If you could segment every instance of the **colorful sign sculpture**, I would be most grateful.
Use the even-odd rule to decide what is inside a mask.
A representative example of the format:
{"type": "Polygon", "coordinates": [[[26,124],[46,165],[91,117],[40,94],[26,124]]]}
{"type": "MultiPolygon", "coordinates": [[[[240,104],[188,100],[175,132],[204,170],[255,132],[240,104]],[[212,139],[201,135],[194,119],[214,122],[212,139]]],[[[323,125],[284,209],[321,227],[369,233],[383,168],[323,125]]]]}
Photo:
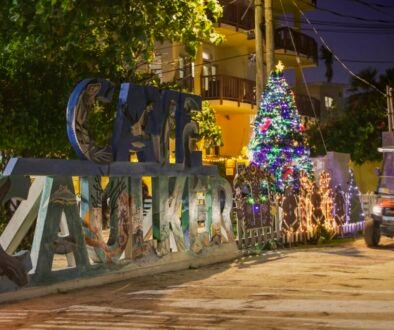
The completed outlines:
{"type": "Polygon", "coordinates": [[[169,135],[175,136],[176,142],[176,163],[183,163],[185,153],[189,154],[189,139],[196,138],[198,127],[191,122],[190,115],[191,110],[201,110],[201,97],[170,90],[163,90],[150,86],[139,86],[132,83],[125,83],[121,85],[111,143],[105,146],[99,146],[92,140],[87,123],[88,115],[96,101],[108,103],[113,99],[114,85],[106,79],[86,79],[77,84],[70,96],[67,108],[67,132],[70,142],[80,159],[85,160],[90,160],[96,163],[104,164],[116,161],[128,161],[130,151],[136,151],[139,161],[145,161],[168,162],[169,135]]]}
{"type": "MultiPolygon", "coordinates": [[[[99,146],[92,138],[87,124],[89,113],[96,102],[110,102],[114,93],[114,85],[106,79],[86,79],[77,84],[70,97],[67,107],[67,133],[71,144],[81,160],[11,159],[1,178],[4,182],[18,178],[35,177],[24,205],[24,218],[12,219],[1,237],[0,268],[10,259],[33,222],[37,218],[31,252],[32,274],[29,278],[31,285],[103,273],[111,270],[114,264],[119,268],[134,262],[139,258],[149,255],[161,258],[176,251],[191,258],[211,246],[234,241],[231,219],[232,197],[232,186],[219,175],[216,166],[203,166],[201,152],[193,149],[198,136],[198,125],[190,120],[190,110],[200,110],[201,98],[194,95],[125,83],[121,84],[112,138],[106,146],[99,146]],[[70,262],[67,269],[55,271],[51,268],[55,254],[64,254],[70,262]],[[143,192],[143,178],[151,177],[151,207],[146,210],[143,192]],[[171,136],[175,137],[175,164],[169,163],[169,141],[171,136]],[[204,196],[203,228],[199,228],[201,206],[198,201],[202,192],[204,196]],[[103,222],[107,207],[109,214],[109,224],[108,237],[103,233],[103,222]],[[80,196],[76,195],[72,177],[80,177],[80,196]],[[138,163],[129,163],[130,151],[137,152],[138,163]],[[104,188],[101,183],[102,176],[108,177],[109,184],[104,188]]],[[[0,291],[13,288],[8,285],[3,285],[0,291]]],[[[11,275],[17,284],[26,284],[24,280],[15,280],[11,275]]]]}

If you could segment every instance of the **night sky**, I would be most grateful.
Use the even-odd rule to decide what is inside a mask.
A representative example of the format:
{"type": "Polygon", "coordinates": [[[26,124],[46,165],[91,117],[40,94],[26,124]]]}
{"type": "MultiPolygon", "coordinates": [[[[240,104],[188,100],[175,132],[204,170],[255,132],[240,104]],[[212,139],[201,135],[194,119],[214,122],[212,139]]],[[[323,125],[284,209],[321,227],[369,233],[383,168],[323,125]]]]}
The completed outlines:
{"type": "MultiPolygon", "coordinates": [[[[310,19],[317,30],[332,50],[353,72],[357,73],[361,70],[368,67],[374,67],[378,69],[380,73],[384,73],[385,69],[390,67],[394,67],[394,0],[317,0],[317,7],[321,9],[305,12],[306,16],[310,19]],[[348,17],[339,17],[340,14],[347,16],[356,16],[365,20],[360,20],[348,17]],[[326,11],[324,9],[334,11],[338,13],[337,15],[326,11]],[[388,21],[386,23],[378,21],[388,21]]],[[[319,60],[319,66],[315,68],[303,69],[308,82],[325,81],[325,70],[324,61],[319,60]]],[[[334,66],[334,75],[332,81],[340,83],[349,83],[350,75],[339,63],[335,61],[334,66]]],[[[311,29],[310,24],[302,24],[302,31],[314,37],[319,43],[319,49],[321,44],[316,35],[311,29]]],[[[293,74],[288,75],[289,82],[293,82],[293,74]]]]}

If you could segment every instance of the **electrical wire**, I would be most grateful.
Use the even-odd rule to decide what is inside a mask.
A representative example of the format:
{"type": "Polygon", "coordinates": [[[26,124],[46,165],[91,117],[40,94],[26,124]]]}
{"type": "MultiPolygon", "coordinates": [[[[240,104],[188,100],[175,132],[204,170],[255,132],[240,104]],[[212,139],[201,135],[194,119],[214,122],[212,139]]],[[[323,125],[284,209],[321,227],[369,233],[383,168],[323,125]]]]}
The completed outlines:
{"type": "Polygon", "coordinates": [[[394,64],[394,60],[361,60],[347,59],[343,59],[341,60],[345,62],[356,63],[368,63],[385,64],[394,64]]]}
{"type": "MultiPolygon", "coordinates": [[[[369,22],[388,23],[392,24],[394,21],[391,21],[379,19],[371,19],[363,17],[355,16],[351,15],[347,15],[327,8],[323,8],[318,6],[315,6],[315,8],[321,11],[324,11],[340,17],[347,18],[351,18],[357,20],[369,22]]],[[[297,0],[305,4],[309,4],[309,3],[303,0],[297,0]]]]}
{"type": "MultiPolygon", "coordinates": [[[[381,31],[377,30],[373,31],[367,30],[363,30],[351,31],[344,29],[328,29],[320,28],[319,30],[320,32],[335,33],[355,34],[361,34],[380,35],[389,35],[394,34],[394,30],[390,31],[381,31]]],[[[313,31],[313,29],[309,28],[302,28],[302,31],[308,31],[306,32],[313,31]]]]}
{"type": "MultiPolygon", "coordinates": [[[[154,52],[158,51],[158,52],[163,50],[168,49],[175,47],[184,47],[184,44],[180,43],[175,44],[175,45],[172,43],[167,46],[165,46],[153,49],[156,51],[154,52]]],[[[226,37],[230,37],[239,33],[241,32],[235,32],[233,33],[231,33],[224,36],[226,37]]]]}
{"type": "MultiPolygon", "coordinates": [[[[212,64],[227,61],[229,60],[243,57],[248,56],[251,54],[249,53],[245,54],[236,55],[220,59],[211,61],[208,63],[212,64]]],[[[176,69],[174,69],[163,71],[160,73],[162,74],[175,72],[179,70],[177,67],[176,69]]],[[[194,64],[194,67],[197,67],[205,65],[207,63],[201,63],[197,64],[194,64]]],[[[173,59],[172,61],[167,64],[169,64],[178,60],[180,59],[178,57],[177,59],[173,59]]]]}
{"type": "Polygon", "coordinates": [[[381,9],[374,6],[370,3],[366,1],[362,0],[348,0],[365,6],[375,11],[391,17],[392,15],[381,9]]]}
{"type": "MultiPolygon", "coordinates": [[[[295,42],[292,33],[290,33],[290,36],[293,47],[297,55],[296,56],[297,63],[300,69],[302,77],[306,92],[310,102],[312,110],[316,119],[318,119],[317,115],[316,114],[316,110],[310,94],[309,88],[301,65],[301,61],[297,51],[295,42]]],[[[317,120],[317,125],[318,129],[323,145],[324,149],[327,155],[327,148],[321,128],[319,120],[317,120]]],[[[285,13],[284,5],[282,0],[280,0],[280,2],[282,9],[283,13],[285,13]]],[[[286,16],[286,20],[287,26],[290,30],[290,26],[289,22],[286,16]]]]}
{"type": "Polygon", "coordinates": [[[328,45],[327,42],[323,39],[314,26],[305,15],[303,11],[298,7],[297,3],[293,0],[292,1],[293,4],[303,17],[305,18],[312,28],[314,32],[320,40],[325,47],[331,52],[333,56],[341,65],[348,73],[368,86],[375,90],[385,97],[386,97],[386,93],[383,92],[378,88],[374,85],[364,79],[356,74],[338,57],[332,50],[328,45]]]}
{"type": "MultiPolygon", "coordinates": [[[[370,60],[344,59],[342,62],[357,63],[393,63],[393,61],[387,60],[370,60]]],[[[218,63],[233,59],[249,56],[251,54],[242,54],[216,60],[209,62],[212,63],[218,63]]],[[[314,31],[319,37],[323,44],[325,43],[314,28],[310,20],[301,12],[305,20],[305,24],[313,27],[309,31],[314,31]]],[[[155,49],[159,51],[173,47],[182,47],[184,44],[180,44],[174,45],[173,44],[155,49]]],[[[340,62],[341,60],[335,55],[334,57],[336,61],[338,61],[351,75],[356,76],[351,70],[347,68],[345,64],[340,62]]],[[[179,58],[177,58],[167,62],[162,62],[162,64],[175,64],[179,58]]],[[[169,70],[164,71],[161,73],[169,73],[178,71],[180,69],[177,68],[169,70]]],[[[351,24],[355,24],[360,26],[364,26],[364,25],[368,26],[370,24],[366,24],[348,23],[351,24]]],[[[323,21],[312,21],[315,22],[321,22],[327,24],[331,24],[331,22],[323,21]]],[[[284,17],[288,24],[288,19],[285,13],[282,17],[284,17]]],[[[196,67],[204,65],[204,63],[200,64],[195,64],[195,68],[196,67]]],[[[287,54],[294,57],[299,55],[287,54]]],[[[234,32],[230,36],[238,33],[240,32],[234,32]]],[[[358,77],[357,79],[363,79],[358,77]]],[[[297,5],[297,9],[300,10],[298,7],[297,5]]],[[[382,26],[387,26],[385,25],[379,25],[382,26]]],[[[345,30],[341,32],[346,32],[345,30]]],[[[331,32],[336,32],[335,30],[331,32]]],[[[367,81],[362,81],[365,83],[367,81]]],[[[382,93],[381,91],[378,92],[382,93]]]]}
{"type": "MultiPolygon", "coordinates": [[[[369,5],[380,8],[394,8],[394,5],[381,4],[373,3],[366,3],[369,5]]],[[[355,0],[346,0],[349,1],[357,1],[355,0]]],[[[344,0],[340,0],[342,1],[344,0]]],[[[364,0],[363,2],[365,2],[364,0]]]]}
{"type": "MultiPolygon", "coordinates": [[[[335,26],[350,28],[360,28],[381,29],[387,29],[394,28],[394,24],[370,23],[347,22],[340,21],[322,20],[316,20],[310,19],[311,22],[316,25],[329,26],[335,26]]],[[[307,22],[303,20],[301,20],[302,25],[303,24],[307,24],[307,22]]],[[[283,16],[287,16],[285,15],[275,16],[280,19],[283,16]]]]}
{"type": "MultiPolygon", "coordinates": [[[[364,63],[385,64],[394,64],[394,60],[369,59],[341,59],[342,62],[355,63],[364,63]]],[[[241,54],[215,60],[208,62],[211,64],[215,64],[227,61],[233,59],[241,58],[247,56],[251,55],[251,53],[246,53],[248,54],[241,54]]],[[[167,65],[174,64],[182,57],[178,57],[166,62],[161,62],[162,65],[167,65]]],[[[162,74],[175,72],[179,70],[179,68],[163,71],[161,72],[162,74]]],[[[300,57],[296,54],[287,53],[286,56],[300,57]]],[[[206,63],[201,63],[203,64],[194,64],[195,67],[201,66],[205,64],[206,63]]],[[[333,58],[338,62],[341,63],[337,58],[333,58]]],[[[149,63],[145,63],[145,65],[149,65],[149,63]]]]}

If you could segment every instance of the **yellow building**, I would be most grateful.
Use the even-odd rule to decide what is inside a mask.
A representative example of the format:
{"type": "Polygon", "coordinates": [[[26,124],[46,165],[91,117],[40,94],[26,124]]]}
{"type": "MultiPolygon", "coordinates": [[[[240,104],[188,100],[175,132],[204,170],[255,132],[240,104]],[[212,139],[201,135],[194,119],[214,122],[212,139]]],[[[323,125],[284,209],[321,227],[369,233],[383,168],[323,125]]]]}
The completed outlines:
{"type": "MultiPolygon", "coordinates": [[[[255,16],[254,9],[249,0],[228,1],[221,0],[224,10],[223,16],[217,26],[217,31],[225,36],[225,41],[219,46],[205,44],[200,48],[197,58],[192,62],[188,59],[182,46],[175,44],[165,44],[157,47],[155,60],[151,65],[151,69],[161,76],[162,81],[168,81],[179,80],[186,90],[199,94],[213,106],[216,111],[217,122],[222,128],[224,143],[223,147],[214,149],[214,156],[227,157],[236,157],[240,155],[243,148],[248,144],[251,132],[250,124],[256,113],[256,97],[255,92],[256,66],[253,60],[256,51],[254,38],[255,16]]],[[[292,27],[278,27],[278,23],[274,19],[274,35],[275,61],[281,60],[287,69],[295,70],[296,82],[295,88],[297,105],[301,115],[313,117],[310,100],[304,93],[300,69],[296,61],[296,55],[291,38],[292,33],[302,67],[316,67],[318,57],[318,46],[314,39],[300,31],[300,15],[291,0],[282,0],[286,12],[292,17],[291,21],[292,27]]],[[[297,2],[300,9],[305,11],[315,9],[315,0],[303,0],[297,2]]],[[[283,13],[280,1],[273,1],[273,18],[277,17],[283,13]]],[[[315,109],[320,107],[317,103],[315,109]]]]}

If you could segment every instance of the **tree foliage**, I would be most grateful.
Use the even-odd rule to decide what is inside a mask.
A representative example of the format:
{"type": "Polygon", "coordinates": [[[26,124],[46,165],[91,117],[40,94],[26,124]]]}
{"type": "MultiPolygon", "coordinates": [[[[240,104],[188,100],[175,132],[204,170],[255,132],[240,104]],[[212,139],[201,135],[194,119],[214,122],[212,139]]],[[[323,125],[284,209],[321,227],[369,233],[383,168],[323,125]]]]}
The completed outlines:
{"type": "Polygon", "coordinates": [[[321,58],[324,62],[326,71],[325,74],[327,81],[327,82],[331,82],[331,81],[333,77],[333,66],[334,60],[332,52],[326,47],[323,44],[320,49],[320,60],[321,58]]]}
{"type": "Polygon", "coordinates": [[[204,139],[204,148],[210,148],[219,146],[223,146],[223,140],[221,127],[217,125],[216,120],[216,116],[215,111],[210,105],[208,101],[203,101],[202,106],[202,111],[193,111],[191,114],[192,120],[198,124],[200,137],[204,139]]]}
{"type": "MultiPolygon", "coordinates": [[[[67,0],[4,0],[0,9],[0,132],[0,151],[3,156],[12,155],[44,157],[70,157],[72,153],[66,136],[65,109],[68,97],[74,85],[82,79],[89,77],[101,77],[109,79],[115,83],[122,81],[131,81],[138,82],[137,68],[153,59],[155,45],[162,41],[178,42],[184,45],[187,52],[193,57],[199,44],[204,41],[219,43],[222,37],[215,32],[212,23],[207,16],[208,12],[216,19],[222,12],[217,0],[124,0],[120,1],[98,0],[85,1],[67,0]]],[[[112,119],[113,111],[106,113],[105,123],[112,119]]],[[[94,128],[99,131],[100,123],[94,128]]]]}
{"type": "MultiPolygon", "coordinates": [[[[380,93],[368,85],[355,78],[351,80],[350,95],[347,100],[347,104],[343,116],[321,127],[323,136],[328,151],[333,151],[349,153],[352,160],[359,164],[369,160],[371,161],[381,159],[381,155],[377,150],[381,145],[382,132],[387,130],[387,107],[386,98],[380,93]]],[[[386,85],[394,86],[394,68],[387,69],[386,72],[378,77],[376,69],[369,68],[361,71],[358,75],[382,91],[384,91],[386,85]]],[[[317,126],[313,126],[308,132],[309,139],[313,156],[322,155],[325,153],[319,131],[317,126]]]]}

